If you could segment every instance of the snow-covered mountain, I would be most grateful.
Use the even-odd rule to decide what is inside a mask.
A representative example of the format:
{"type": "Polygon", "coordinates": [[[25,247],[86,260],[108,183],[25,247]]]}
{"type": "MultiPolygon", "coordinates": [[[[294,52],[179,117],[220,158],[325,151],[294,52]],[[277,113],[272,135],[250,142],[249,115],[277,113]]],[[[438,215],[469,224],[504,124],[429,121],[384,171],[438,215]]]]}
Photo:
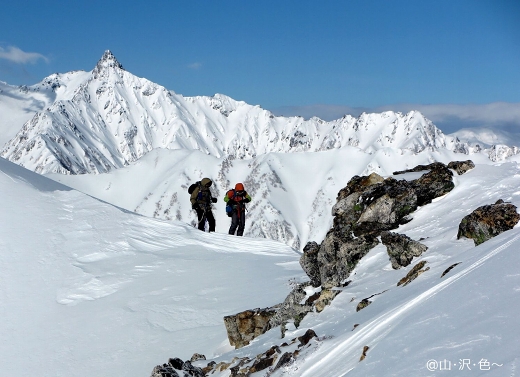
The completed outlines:
{"type": "MultiPolygon", "coordinates": [[[[271,306],[281,301],[290,290],[290,283],[306,279],[298,263],[299,255],[284,244],[270,240],[202,233],[181,222],[160,220],[137,215],[104,203],[0,159],[0,262],[2,269],[0,276],[0,375],[10,376],[29,372],[39,376],[98,377],[109,376],[148,377],[155,366],[175,356],[187,361],[195,351],[216,362],[229,362],[237,357],[251,357],[303,334],[311,327],[318,335],[294,362],[275,371],[269,376],[364,376],[515,376],[520,364],[517,345],[520,334],[518,322],[520,276],[518,272],[520,239],[518,226],[476,247],[472,240],[456,239],[458,222],[476,207],[503,199],[520,207],[520,169],[516,163],[493,165],[483,164],[455,179],[455,187],[450,193],[417,210],[411,221],[395,230],[425,243],[429,249],[409,266],[398,270],[392,269],[385,247],[379,244],[363,258],[351,274],[351,281],[323,312],[307,314],[298,329],[288,326],[284,339],[280,339],[280,328],[275,328],[253,340],[250,345],[235,351],[229,345],[222,317],[250,308],[271,306]],[[406,287],[395,285],[416,263],[425,260],[430,268],[406,287]],[[359,301],[373,295],[372,304],[359,312],[355,310],[359,301]],[[365,345],[369,348],[363,361],[359,361],[365,345]],[[460,262],[443,278],[442,273],[456,263],[460,262]]],[[[210,376],[229,377],[229,369],[210,376]]],[[[251,376],[266,376],[267,369],[251,376]]],[[[209,360],[193,363],[204,367],[209,360]]],[[[140,189],[134,184],[127,191],[140,189]]]]}
{"type": "Polygon", "coordinates": [[[518,136],[512,133],[503,130],[484,127],[478,127],[480,128],[462,129],[457,131],[449,135],[457,140],[462,140],[474,150],[482,149],[486,150],[489,156],[492,161],[503,161],[514,155],[518,154],[518,147],[509,147],[510,145],[514,145],[518,139],[518,136]]]}
{"type": "MultiPolygon", "coordinates": [[[[349,116],[329,122],[316,118],[306,120],[300,117],[276,117],[267,110],[218,94],[212,97],[184,97],[146,79],[137,77],[126,71],[108,50],[90,72],[78,71],[50,76],[35,86],[19,88],[4,85],[0,97],[0,106],[11,106],[12,119],[0,112],[0,121],[11,125],[34,112],[34,116],[13,136],[0,153],[3,157],[38,173],[51,174],[52,178],[110,203],[146,216],[195,223],[185,188],[206,176],[214,181],[214,194],[220,197],[237,182],[243,182],[254,199],[249,208],[245,236],[275,238],[301,250],[309,240],[321,239],[330,227],[332,219],[329,209],[337,193],[353,175],[375,172],[384,175],[420,164],[470,159],[478,163],[502,161],[518,152],[516,147],[462,142],[455,136],[446,136],[419,112],[363,114],[356,118],[349,116]],[[31,104],[29,110],[17,111],[16,104],[31,104]]],[[[215,206],[218,232],[226,233],[229,223],[221,202],[215,206]]]]}
{"type": "MultiPolygon", "coordinates": [[[[445,149],[467,154],[483,151],[445,135],[417,111],[406,114],[387,112],[376,114],[363,114],[357,118],[349,116],[329,122],[316,118],[306,120],[300,117],[276,117],[268,111],[219,94],[212,97],[184,97],[148,80],[137,77],[126,71],[110,51],[106,52],[91,72],[80,72],[51,76],[43,81],[57,92],[53,103],[35,115],[1,151],[1,156],[38,173],[54,172],[64,174],[101,173],[125,166],[137,160],[150,151],[157,148],[199,150],[212,156],[245,159],[268,153],[311,152],[354,146],[367,153],[386,148],[411,151],[415,153],[445,149]]],[[[492,159],[501,158],[495,154],[492,159]]]]}

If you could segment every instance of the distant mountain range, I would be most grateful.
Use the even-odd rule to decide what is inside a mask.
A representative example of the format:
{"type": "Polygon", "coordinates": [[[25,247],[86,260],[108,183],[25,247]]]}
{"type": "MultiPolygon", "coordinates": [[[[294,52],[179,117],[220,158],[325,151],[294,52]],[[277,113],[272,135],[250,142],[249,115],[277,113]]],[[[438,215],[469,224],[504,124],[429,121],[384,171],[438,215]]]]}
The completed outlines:
{"type": "Polygon", "coordinates": [[[324,151],[352,145],[369,154],[384,148],[416,152],[444,150],[465,154],[484,153],[493,161],[498,161],[519,152],[517,148],[507,147],[484,149],[445,135],[420,113],[415,110],[406,114],[390,112],[375,114],[361,114],[357,119],[348,115],[329,123],[316,117],[306,120],[300,117],[275,117],[270,111],[218,94],[212,97],[183,97],[161,86],[127,72],[110,51],[106,51],[91,73],[82,71],[51,75],[35,86],[20,88],[29,96],[35,97],[39,93],[52,91],[44,108],[37,112],[2,149],[1,156],[36,172],[69,174],[102,173],[126,166],[156,148],[199,150],[212,156],[245,159],[272,152],[283,153],[324,151]]]}

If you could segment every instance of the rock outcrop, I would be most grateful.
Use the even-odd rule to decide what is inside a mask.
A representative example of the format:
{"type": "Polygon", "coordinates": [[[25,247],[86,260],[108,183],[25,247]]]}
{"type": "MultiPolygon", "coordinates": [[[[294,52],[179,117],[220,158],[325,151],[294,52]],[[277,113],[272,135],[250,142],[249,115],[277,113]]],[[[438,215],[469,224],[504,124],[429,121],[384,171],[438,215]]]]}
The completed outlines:
{"type": "Polygon", "coordinates": [[[425,272],[429,270],[429,267],[423,268],[426,265],[427,261],[422,261],[418,263],[408,272],[408,274],[400,280],[397,284],[397,286],[405,286],[412,282],[414,280],[420,275],[425,272]]]}
{"type": "Polygon", "coordinates": [[[503,232],[511,229],[517,224],[520,219],[520,215],[517,213],[516,206],[510,203],[506,203],[500,199],[495,204],[482,206],[477,208],[470,214],[464,217],[459,225],[457,239],[464,237],[473,239],[476,246],[494,237],[503,232]]]}
{"type": "Polygon", "coordinates": [[[167,364],[160,365],[155,367],[152,372],[151,377],[203,377],[228,370],[230,377],[247,377],[257,372],[264,371],[269,375],[279,369],[294,362],[308,348],[320,341],[313,329],[308,329],[303,335],[293,339],[278,346],[273,346],[264,352],[252,358],[246,357],[236,357],[229,362],[221,362],[217,364],[215,361],[211,361],[204,367],[196,367],[189,361],[184,362],[177,358],[171,358],[167,364]]]}
{"type": "Polygon", "coordinates": [[[401,267],[408,266],[411,262],[413,258],[419,256],[429,248],[417,241],[412,240],[408,236],[391,232],[383,232],[381,235],[381,242],[387,247],[387,251],[393,268],[398,269],[401,267]]]}
{"type": "Polygon", "coordinates": [[[421,206],[430,203],[433,199],[446,194],[454,188],[453,178],[453,174],[449,168],[445,164],[438,162],[427,165],[419,165],[415,168],[403,171],[394,172],[393,174],[396,175],[412,172],[429,171],[418,178],[410,182],[417,196],[417,205],[421,206]]]}
{"type": "Polygon", "coordinates": [[[259,335],[265,333],[270,328],[269,323],[273,316],[277,313],[275,308],[267,308],[261,309],[257,308],[257,309],[243,311],[237,314],[224,317],[224,322],[228,335],[228,339],[231,345],[238,349],[248,344],[253,339],[259,335]]]}
{"type": "Polygon", "coordinates": [[[354,239],[346,239],[337,235],[334,231],[330,231],[327,235],[320,247],[317,260],[320,273],[320,283],[323,288],[328,288],[340,286],[345,282],[361,258],[365,256],[369,251],[379,243],[376,237],[371,236],[367,237],[362,236],[354,239]]]}
{"type": "Polygon", "coordinates": [[[334,218],[334,225],[331,230],[342,239],[352,239],[352,236],[378,236],[381,231],[395,229],[401,224],[407,222],[406,216],[417,208],[417,197],[410,183],[404,180],[397,180],[391,177],[384,179],[373,172],[369,177],[356,176],[351,179],[345,188],[338,193],[337,202],[332,211],[334,218]]]}
{"type": "MultiPolygon", "coordinates": [[[[452,171],[444,164],[438,162],[427,165],[420,165],[412,169],[395,172],[394,176],[411,172],[425,172],[420,178],[409,181],[404,179],[398,180],[392,177],[384,179],[375,173],[368,176],[355,176],[348,182],[347,186],[339,191],[336,204],[332,207],[333,225],[320,246],[315,242],[309,242],[304,249],[300,264],[311,280],[312,285],[327,288],[340,286],[348,277],[360,259],[379,243],[377,237],[383,234],[394,268],[408,265],[414,256],[419,256],[426,250],[425,246],[404,236],[400,236],[387,232],[411,220],[410,215],[419,206],[430,203],[433,199],[446,194],[454,188],[452,171]]],[[[473,166],[472,161],[452,162],[453,168],[458,168],[461,172],[473,166]]]]}
{"type": "MultiPolygon", "coordinates": [[[[421,166],[394,174],[398,175],[411,172],[425,172],[420,178],[412,180],[389,178],[384,179],[375,173],[364,177],[354,176],[345,187],[339,191],[336,204],[332,207],[333,225],[321,243],[308,242],[299,262],[311,281],[295,286],[283,303],[269,308],[249,310],[224,318],[230,343],[237,348],[247,345],[256,337],[273,328],[280,326],[283,339],[285,326],[291,321],[297,328],[306,314],[310,312],[320,313],[340,293],[349,285],[348,278],[360,260],[381,241],[386,247],[393,268],[398,269],[411,264],[414,258],[420,256],[429,248],[405,235],[389,231],[411,220],[410,216],[417,207],[429,203],[434,199],[447,193],[454,188],[452,170],[462,175],[475,166],[470,160],[445,164],[437,163],[421,166]]],[[[201,376],[227,371],[231,377],[245,377],[261,371],[268,375],[304,356],[305,349],[313,344],[318,348],[320,340],[312,330],[308,329],[304,335],[272,347],[255,357],[236,357],[229,362],[209,362],[206,367],[201,368],[191,364],[201,365],[204,356],[195,354],[189,362],[171,358],[168,363],[154,368],[152,377],[201,376]]],[[[515,226],[520,219],[515,206],[500,200],[494,204],[479,207],[461,221],[457,238],[464,237],[472,238],[477,245],[515,226]]],[[[397,286],[405,286],[430,269],[425,259],[414,265],[403,278],[398,281],[397,286]]],[[[362,299],[356,306],[356,311],[360,311],[376,301],[371,299],[387,290],[362,299]]],[[[360,361],[366,358],[369,347],[364,346],[360,361]]],[[[455,263],[445,270],[442,278],[460,263],[455,263]]],[[[353,330],[360,325],[355,323],[353,330]]]]}
{"type": "MultiPolygon", "coordinates": [[[[354,176],[338,194],[336,204],[332,207],[333,225],[321,243],[309,242],[304,248],[300,264],[310,279],[309,283],[300,284],[289,294],[284,302],[271,308],[250,310],[230,316],[224,317],[230,343],[237,348],[245,346],[253,339],[269,329],[280,326],[283,338],[286,324],[292,321],[297,328],[306,314],[312,311],[321,312],[348,283],[348,278],[360,260],[373,248],[378,245],[380,236],[387,247],[393,268],[409,265],[414,257],[421,255],[428,248],[404,235],[388,232],[411,220],[410,215],[420,206],[431,202],[434,198],[444,195],[453,189],[453,172],[444,164],[436,162],[428,165],[421,165],[413,169],[394,173],[398,175],[403,173],[425,171],[421,177],[413,180],[399,179],[392,177],[384,178],[375,173],[365,176],[354,176]]],[[[472,167],[471,161],[453,163],[452,168],[462,172],[472,167]]]]}
{"type": "Polygon", "coordinates": [[[313,310],[313,307],[306,302],[302,303],[302,302],[307,296],[305,288],[311,284],[308,283],[304,283],[296,286],[289,294],[284,301],[279,307],[274,315],[270,319],[268,329],[270,329],[278,326],[282,326],[282,337],[284,336],[285,326],[290,320],[293,320],[295,327],[299,327],[300,322],[306,314],[313,310]]]}
{"type": "Polygon", "coordinates": [[[311,280],[311,286],[317,287],[321,285],[320,270],[319,271],[318,259],[319,245],[315,242],[308,242],[304,248],[302,257],[300,259],[300,264],[302,268],[307,275],[311,280]]]}
{"type": "Polygon", "coordinates": [[[447,274],[455,267],[461,263],[462,262],[458,262],[458,263],[453,264],[446,269],[442,274],[441,277],[442,278],[447,274]]]}
{"type": "Polygon", "coordinates": [[[167,364],[159,365],[155,367],[152,372],[150,377],[205,377],[206,375],[202,368],[198,367],[192,365],[191,361],[187,361],[183,362],[180,358],[170,358],[167,364]]]}
{"type": "Polygon", "coordinates": [[[456,171],[458,175],[461,175],[474,168],[475,167],[474,163],[470,160],[465,160],[467,161],[453,161],[448,164],[448,168],[452,169],[456,171]]]}

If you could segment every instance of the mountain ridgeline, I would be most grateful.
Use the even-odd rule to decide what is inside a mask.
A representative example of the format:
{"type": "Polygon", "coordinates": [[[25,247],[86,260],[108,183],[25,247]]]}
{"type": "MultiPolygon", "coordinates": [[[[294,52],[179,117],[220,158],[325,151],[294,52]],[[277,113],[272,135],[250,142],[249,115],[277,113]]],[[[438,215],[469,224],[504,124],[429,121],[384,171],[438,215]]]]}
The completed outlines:
{"type": "MultiPolygon", "coordinates": [[[[417,111],[404,114],[389,111],[378,114],[362,114],[357,118],[348,115],[328,123],[316,117],[306,120],[300,117],[277,117],[267,110],[218,94],[212,97],[184,97],[150,81],[127,72],[110,51],[106,51],[92,71],[66,75],[53,75],[43,81],[51,83],[56,95],[54,103],[36,114],[1,151],[1,156],[38,173],[84,174],[89,173],[103,173],[126,166],[156,148],[199,150],[212,156],[247,159],[271,152],[285,153],[322,151],[350,146],[356,147],[367,153],[386,148],[411,151],[415,153],[445,149],[466,154],[482,152],[479,147],[473,147],[445,135],[417,111]]],[[[517,150],[489,150],[488,154],[491,159],[499,159],[506,155],[514,154],[517,150]]]]}

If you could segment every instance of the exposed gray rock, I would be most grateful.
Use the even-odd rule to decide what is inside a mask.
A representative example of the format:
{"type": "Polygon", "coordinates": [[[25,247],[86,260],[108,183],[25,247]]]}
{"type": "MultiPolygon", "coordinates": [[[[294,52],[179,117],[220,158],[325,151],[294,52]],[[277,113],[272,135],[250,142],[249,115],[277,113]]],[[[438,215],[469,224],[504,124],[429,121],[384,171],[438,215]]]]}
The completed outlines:
{"type": "Polygon", "coordinates": [[[186,372],[189,376],[194,377],[205,377],[205,374],[201,368],[193,366],[190,361],[185,361],[183,365],[182,370],[186,372]]]}
{"type": "Polygon", "coordinates": [[[206,360],[206,356],[198,353],[194,353],[190,359],[190,362],[193,362],[201,360],[206,360]]]}
{"type": "Polygon", "coordinates": [[[417,196],[417,205],[421,206],[430,203],[435,198],[442,196],[451,191],[454,187],[452,171],[445,165],[439,162],[437,162],[427,165],[430,171],[424,174],[418,179],[411,181],[412,186],[417,196]]]}
{"type": "Polygon", "coordinates": [[[361,213],[357,221],[353,226],[353,231],[355,236],[365,235],[370,234],[375,236],[379,235],[382,231],[394,229],[400,225],[409,221],[407,215],[416,210],[418,202],[416,194],[413,187],[408,181],[395,179],[390,177],[383,182],[371,186],[364,191],[359,200],[361,209],[361,213]]]}
{"type": "Polygon", "coordinates": [[[253,339],[269,330],[278,326],[281,326],[282,339],[285,333],[286,324],[292,321],[296,327],[299,327],[301,321],[306,314],[314,310],[320,312],[342,291],[323,289],[305,300],[307,296],[305,288],[311,285],[307,282],[298,285],[291,291],[282,304],[277,305],[273,307],[262,309],[247,310],[238,314],[224,317],[224,320],[230,343],[237,349],[247,345],[253,339]]]}
{"type": "Polygon", "coordinates": [[[303,283],[295,287],[289,294],[284,301],[279,307],[275,314],[270,319],[268,329],[270,329],[282,325],[282,336],[284,332],[284,327],[290,320],[294,320],[294,323],[297,328],[305,315],[312,310],[312,306],[305,303],[304,304],[300,304],[306,296],[306,293],[304,289],[310,285],[310,283],[303,283]]]}
{"type": "Polygon", "coordinates": [[[329,231],[319,250],[318,257],[321,284],[323,288],[328,288],[338,286],[349,277],[350,273],[355,267],[360,259],[368,253],[370,249],[376,246],[380,242],[374,237],[360,237],[355,239],[347,240],[342,239],[336,235],[333,231],[329,231]]]}
{"type": "MultiPolygon", "coordinates": [[[[360,211],[361,207],[359,202],[359,198],[361,197],[362,192],[355,192],[346,197],[339,200],[332,208],[332,216],[352,216],[352,212],[360,211]]],[[[352,217],[351,222],[357,221],[359,215],[352,217]]]]}
{"type": "MultiPolygon", "coordinates": [[[[332,301],[341,291],[339,290],[328,289],[324,288],[326,289],[322,289],[322,291],[317,294],[315,299],[316,300],[312,301],[312,304],[318,313],[319,313],[325,309],[325,307],[329,305],[332,301]]],[[[306,302],[309,304],[309,301],[306,302]]]]}
{"type": "Polygon", "coordinates": [[[459,225],[457,239],[464,237],[473,239],[476,246],[494,237],[503,232],[511,229],[517,224],[520,219],[520,215],[516,212],[516,206],[510,203],[506,203],[500,199],[495,204],[482,206],[477,208],[470,214],[464,217],[459,225]]]}
{"type": "Polygon", "coordinates": [[[409,265],[414,257],[420,256],[423,252],[427,250],[427,246],[411,239],[408,236],[391,232],[383,232],[381,235],[381,241],[387,248],[387,252],[390,258],[392,268],[397,269],[409,265]]]}
{"type": "Polygon", "coordinates": [[[353,193],[358,192],[363,192],[368,187],[375,184],[383,182],[385,180],[381,176],[374,172],[368,176],[355,176],[348,182],[346,187],[340,190],[337,197],[338,203],[341,199],[345,198],[353,193]]]}
{"type": "Polygon", "coordinates": [[[168,362],[169,365],[174,368],[178,370],[182,370],[182,365],[183,367],[184,362],[182,359],[178,358],[170,358],[168,362]]]}
{"type": "Polygon", "coordinates": [[[453,161],[448,164],[448,168],[456,171],[458,175],[461,175],[474,168],[475,164],[470,160],[465,160],[467,161],[453,161]]]}
{"type": "Polygon", "coordinates": [[[301,347],[308,344],[312,338],[318,337],[317,336],[313,329],[308,329],[305,334],[297,338],[300,342],[299,347],[301,347]]]}
{"type": "Polygon", "coordinates": [[[276,370],[286,365],[288,365],[294,362],[295,358],[293,353],[287,352],[283,354],[278,362],[275,367],[274,370],[276,370]]]}
{"type": "Polygon", "coordinates": [[[356,311],[358,312],[363,309],[370,305],[373,302],[366,298],[364,299],[358,303],[357,308],[356,306],[356,311]]]}
{"type": "Polygon", "coordinates": [[[369,346],[364,346],[363,349],[362,354],[359,361],[363,361],[366,358],[367,354],[367,353],[370,348],[369,346]]]}
{"type": "Polygon", "coordinates": [[[236,357],[229,362],[223,362],[218,363],[212,362],[202,369],[206,376],[212,375],[216,372],[221,376],[220,372],[224,372],[229,371],[229,377],[248,377],[258,372],[265,371],[262,375],[269,376],[276,370],[293,362],[299,357],[301,351],[310,346],[311,341],[315,343],[320,341],[313,329],[308,329],[305,334],[280,345],[275,345],[263,352],[253,357],[236,357]],[[291,349],[284,352],[285,347],[291,349]]]}
{"type": "Polygon", "coordinates": [[[166,364],[155,366],[152,372],[150,377],[180,377],[176,370],[175,370],[170,366],[166,364]]]}
{"type": "Polygon", "coordinates": [[[255,361],[248,371],[248,373],[255,373],[270,367],[274,364],[275,358],[273,357],[264,357],[256,360],[255,361]]]}
{"type": "Polygon", "coordinates": [[[321,286],[320,272],[319,268],[318,259],[319,245],[315,242],[308,242],[304,248],[303,253],[300,259],[300,264],[305,273],[309,276],[311,280],[311,284],[316,287],[321,286]]]}

